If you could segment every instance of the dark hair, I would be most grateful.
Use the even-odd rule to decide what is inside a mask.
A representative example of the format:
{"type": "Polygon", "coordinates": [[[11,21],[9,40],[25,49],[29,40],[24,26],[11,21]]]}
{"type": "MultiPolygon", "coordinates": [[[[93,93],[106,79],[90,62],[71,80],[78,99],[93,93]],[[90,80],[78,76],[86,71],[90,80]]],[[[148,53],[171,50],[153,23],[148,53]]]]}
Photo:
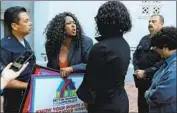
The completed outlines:
{"type": "Polygon", "coordinates": [[[49,53],[53,53],[55,54],[60,48],[62,43],[63,43],[65,35],[65,17],[68,16],[72,17],[76,23],[77,30],[76,39],[75,37],[76,44],[76,48],[77,48],[81,45],[83,32],[81,26],[79,22],[75,16],[75,15],[69,12],[65,12],[61,13],[55,16],[49,23],[46,28],[44,32],[46,35],[46,44],[45,42],[46,52],[49,53]]]}
{"type": "Polygon", "coordinates": [[[170,50],[172,50],[177,49],[177,31],[176,27],[163,27],[160,31],[153,35],[155,36],[152,36],[152,46],[155,47],[162,49],[165,47],[166,47],[170,50]]]}
{"type": "Polygon", "coordinates": [[[19,16],[20,13],[22,12],[26,12],[26,9],[24,7],[18,6],[13,6],[15,7],[11,7],[7,9],[6,10],[4,14],[4,21],[10,31],[12,30],[11,24],[14,23],[18,23],[20,19],[19,16]]]}
{"type": "Polygon", "coordinates": [[[161,15],[159,14],[155,14],[150,17],[158,16],[161,22],[164,23],[164,17],[161,15]]]}
{"type": "Polygon", "coordinates": [[[100,7],[96,16],[95,19],[97,26],[97,31],[100,35],[107,36],[116,35],[116,34],[120,35],[120,34],[122,35],[129,31],[131,29],[132,25],[130,15],[127,9],[124,4],[119,1],[109,1],[105,3],[100,7]]]}

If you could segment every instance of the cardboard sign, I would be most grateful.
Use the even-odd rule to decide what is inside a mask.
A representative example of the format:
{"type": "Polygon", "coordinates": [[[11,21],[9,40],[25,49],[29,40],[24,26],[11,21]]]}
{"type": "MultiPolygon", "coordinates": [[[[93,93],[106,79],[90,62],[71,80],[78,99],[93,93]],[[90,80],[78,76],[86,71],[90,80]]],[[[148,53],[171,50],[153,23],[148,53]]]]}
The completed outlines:
{"type": "Polygon", "coordinates": [[[47,113],[52,112],[63,113],[82,112],[86,112],[86,110],[84,106],[84,103],[77,97],[76,92],[80,85],[83,79],[84,73],[76,73],[70,74],[68,78],[64,79],[63,79],[57,71],[55,71],[45,68],[45,69],[42,67],[36,67],[34,73],[32,76],[30,82],[28,86],[24,100],[23,100],[20,112],[26,112],[47,113]]]}

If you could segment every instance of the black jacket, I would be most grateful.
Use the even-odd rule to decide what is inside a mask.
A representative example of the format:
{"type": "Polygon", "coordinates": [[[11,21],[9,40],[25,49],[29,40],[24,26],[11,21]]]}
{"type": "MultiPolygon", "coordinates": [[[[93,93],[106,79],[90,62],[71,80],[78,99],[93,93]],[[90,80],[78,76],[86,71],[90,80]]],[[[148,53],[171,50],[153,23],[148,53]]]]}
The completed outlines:
{"type": "MultiPolygon", "coordinates": [[[[24,39],[25,47],[21,44],[15,36],[11,35],[6,37],[2,39],[1,38],[0,53],[0,60],[1,64],[5,66],[11,62],[12,62],[18,58],[24,51],[31,51],[33,52],[28,42],[24,39]]],[[[28,82],[29,78],[30,79],[32,71],[33,71],[33,67],[35,63],[35,56],[33,56],[29,61],[29,65],[27,67],[20,75],[20,76],[16,79],[24,82],[28,82]]],[[[1,70],[2,72],[2,69],[1,70]]]]}
{"type": "Polygon", "coordinates": [[[147,35],[143,37],[140,41],[140,42],[137,47],[133,55],[133,59],[134,71],[136,71],[138,69],[145,70],[146,78],[148,79],[138,79],[134,76],[136,86],[138,87],[140,86],[147,85],[147,87],[149,87],[151,83],[151,79],[152,79],[154,73],[159,69],[162,62],[162,60],[159,54],[155,51],[151,49],[151,40],[150,35],[147,35]]]}
{"type": "Polygon", "coordinates": [[[85,102],[92,104],[96,107],[95,109],[111,109],[114,111],[120,110],[121,109],[121,105],[125,105],[125,110],[127,110],[128,104],[127,106],[128,102],[127,96],[124,89],[124,82],[127,71],[130,61],[130,48],[128,44],[125,39],[121,36],[116,36],[118,37],[108,37],[110,38],[104,37],[100,37],[96,39],[100,42],[96,44],[95,44],[91,50],[90,53],[86,69],[86,72],[82,83],[77,92],[79,98],[85,102]],[[107,106],[107,108],[104,108],[104,106],[107,106]]]}

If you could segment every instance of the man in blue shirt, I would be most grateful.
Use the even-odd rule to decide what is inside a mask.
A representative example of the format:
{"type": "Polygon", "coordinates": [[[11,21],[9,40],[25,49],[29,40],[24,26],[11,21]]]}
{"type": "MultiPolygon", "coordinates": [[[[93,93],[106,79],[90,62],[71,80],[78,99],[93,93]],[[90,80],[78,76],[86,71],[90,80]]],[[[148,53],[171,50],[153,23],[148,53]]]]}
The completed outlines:
{"type": "MultiPolygon", "coordinates": [[[[177,28],[173,27],[163,27],[158,33],[153,36],[152,41],[152,46],[156,48],[154,49],[159,53],[161,57],[165,59],[162,65],[158,71],[157,71],[153,77],[152,85],[151,86],[145,93],[145,97],[147,101],[147,102],[150,106],[150,113],[176,113],[176,59],[177,39],[177,28]]],[[[139,78],[142,78],[144,76],[139,76],[139,78]]]]}

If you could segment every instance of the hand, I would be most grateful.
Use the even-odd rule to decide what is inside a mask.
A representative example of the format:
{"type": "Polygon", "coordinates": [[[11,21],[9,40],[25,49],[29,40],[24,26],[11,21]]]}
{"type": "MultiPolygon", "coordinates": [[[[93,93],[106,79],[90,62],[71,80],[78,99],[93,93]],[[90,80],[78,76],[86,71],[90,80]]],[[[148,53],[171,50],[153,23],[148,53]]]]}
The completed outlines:
{"type": "Polygon", "coordinates": [[[145,77],[145,71],[143,70],[139,70],[139,69],[135,71],[135,74],[137,78],[141,79],[145,77]]]}
{"type": "Polygon", "coordinates": [[[1,76],[2,74],[2,79],[8,82],[16,78],[22,73],[29,63],[24,64],[20,70],[16,72],[9,68],[11,67],[13,63],[9,63],[3,70],[1,76]]]}
{"type": "Polygon", "coordinates": [[[16,78],[22,73],[29,63],[24,64],[20,70],[16,72],[9,68],[12,66],[12,63],[11,63],[7,65],[3,70],[1,74],[2,75],[1,78],[1,89],[4,89],[10,81],[11,81],[16,78]]]}
{"type": "Polygon", "coordinates": [[[71,67],[68,67],[64,68],[60,68],[60,72],[63,78],[64,76],[64,78],[68,77],[68,76],[72,71],[73,73],[73,68],[71,67]]]}

